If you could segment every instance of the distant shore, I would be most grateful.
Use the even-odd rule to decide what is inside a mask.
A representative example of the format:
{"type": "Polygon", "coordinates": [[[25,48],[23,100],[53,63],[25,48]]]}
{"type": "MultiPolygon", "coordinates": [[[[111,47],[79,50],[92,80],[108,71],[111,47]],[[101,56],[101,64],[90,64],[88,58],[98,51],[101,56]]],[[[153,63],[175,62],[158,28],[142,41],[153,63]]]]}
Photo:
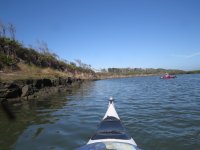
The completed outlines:
{"type": "MultiPolygon", "coordinates": [[[[119,78],[123,78],[134,77],[138,77],[153,76],[161,76],[165,74],[163,73],[147,74],[121,74],[105,73],[98,73],[98,79],[104,79],[119,78]]],[[[200,74],[200,70],[196,70],[198,71],[184,71],[180,73],[173,73],[173,75],[188,74],[200,74]]]]}
{"type": "MultiPolygon", "coordinates": [[[[78,87],[84,82],[90,80],[88,81],[98,80],[109,79],[120,78],[137,77],[154,76],[158,76],[162,74],[140,74],[128,75],[116,74],[100,73],[96,74],[95,78],[92,76],[87,76],[89,77],[84,76],[84,78],[72,77],[61,77],[49,76],[38,78],[28,78],[25,74],[20,77],[20,75],[16,75],[16,73],[2,73],[1,71],[0,76],[1,74],[0,87],[0,101],[9,100],[7,101],[14,102],[20,102],[32,99],[37,99],[42,97],[46,97],[52,94],[59,92],[65,91],[73,88],[78,87]]],[[[188,72],[188,74],[195,73],[200,73],[198,72],[188,72]]]]}

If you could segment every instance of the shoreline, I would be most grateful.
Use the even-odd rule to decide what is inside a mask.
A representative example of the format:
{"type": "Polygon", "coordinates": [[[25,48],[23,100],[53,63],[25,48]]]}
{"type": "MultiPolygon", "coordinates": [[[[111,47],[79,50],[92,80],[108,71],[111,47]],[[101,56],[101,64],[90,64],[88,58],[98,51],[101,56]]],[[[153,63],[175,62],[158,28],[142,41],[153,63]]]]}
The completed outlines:
{"type": "Polygon", "coordinates": [[[55,78],[49,79],[51,78],[33,79],[27,79],[10,81],[0,81],[0,102],[5,101],[11,102],[11,103],[27,101],[31,99],[37,99],[41,97],[46,97],[52,94],[59,92],[65,91],[79,86],[85,81],[84,79],[68,77],[67,78],[63,78],[59,77],[60,78],[55,78]]]}
{"type": "Polygon", "coordinates": [[[35,79],[34,78],[26,79],[22,79],[4,80],[0,80],[0,102],[5,101],[11,102],[11,103],[27,101],[33,99],[37,99],[42,97],[46,97],[53,94],[60,92],[69,90],[76,87],[79,87],[83,82],[90,81],[102,80],[111,79],[126,78],[139,77],[158,76],[162,74],[144,74],[126,75],[106,74],[98,74],[97,72],[95,79],[94,77],[88,78],[68,77],[47,77],[35,79]]]}
{"type": "Polygon", "coordinates": [[[33,99],[37,99],[39,98],[46,97],[59,92],[63,92],[79,86],[84,82],[91,81],[102,80],[120,78],[136,77],[140,76],[144,77],[145,76],[153,76],[151,75],[103,75],[103,76],[98,74],[96,78],[93,77],[89,78],[68,77],[49,77],[34,79],[35,78],[26,79],[0,80],[0,102],[5,101],[13,103],[16,103],[26,101],[33,99]]]}

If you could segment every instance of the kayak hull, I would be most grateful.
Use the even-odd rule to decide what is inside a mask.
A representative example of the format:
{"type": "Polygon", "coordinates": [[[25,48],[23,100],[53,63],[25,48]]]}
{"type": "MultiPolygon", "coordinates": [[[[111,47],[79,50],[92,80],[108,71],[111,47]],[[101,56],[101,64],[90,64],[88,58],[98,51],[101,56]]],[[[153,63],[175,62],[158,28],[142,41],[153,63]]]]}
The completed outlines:
{"type": "Polygon", "coordinates": [[[140,150],[137,145],[133,138],[130,136],[128,134],[117,113],[115,109],[114,103],[112,99],[110,99],[107,111],[106,112],[95,133],[90,139],[86,145],[76,150],[103,150],[107,149],[124,150],[140,150]]]}

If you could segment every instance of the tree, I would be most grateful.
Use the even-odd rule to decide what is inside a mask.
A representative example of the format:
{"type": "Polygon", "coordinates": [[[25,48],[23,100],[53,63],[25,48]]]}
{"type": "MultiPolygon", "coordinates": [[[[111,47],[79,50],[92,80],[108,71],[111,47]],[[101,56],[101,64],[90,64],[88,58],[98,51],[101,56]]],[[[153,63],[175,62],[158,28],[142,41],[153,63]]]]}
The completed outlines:
{"type": "Polygon", "coordinates": [[[78,65],[79,67],[83,67],[83,64],[81,60],[80,59],[76,59],[75,61],[78,65]]]}
{"type": "Polygon", "coordinates": [[[0,36],[1,38],[3,33],[2,30],[2,23],[0,21],[0,36]]]}
{"type": "Polygon", "coordinates": [[[59,56],[55,53],[51,53],[51,54],[55,59],[59,60],[59,56]]]}
{"type": "Polygon", "coordinates": [[[39,41],[37,41],[38,46],[38,50],[42,53],[45,54],[49,54],[50,52],[49,51],[48,44],[46,42],[42,41],[37,40],[39,41]]]}
{"type": "Polygon", "coordinates": [[[6,27],[1,21],[0,23],[0,37],[5,37],[6,35],[6,27]]]}
{"type": "Polygon", "coordinates": [[[108,71],[104,68],[99,71],[105,73],[108,71]]]}
{"type": "Polygon", "coordinates": [[[91,65],[89,65],[85,63],[84,63],[79,59],[77,59],[75,60],[79,67],[83,68],[84,69],[91,69],[91,65]]]}
{"type": "Polygon", "coordinates": [[[67,60],[65,59],[63,60],[66,64],[70,64],[71,63],[67,60]]]}
{"type": "Polygon", "coordinates": [[[16,29],[14,25],[11,23],[9,23],[8,26],[8,30],[10,33],[11,39],[14,40],[15,40],[16,29]]]}

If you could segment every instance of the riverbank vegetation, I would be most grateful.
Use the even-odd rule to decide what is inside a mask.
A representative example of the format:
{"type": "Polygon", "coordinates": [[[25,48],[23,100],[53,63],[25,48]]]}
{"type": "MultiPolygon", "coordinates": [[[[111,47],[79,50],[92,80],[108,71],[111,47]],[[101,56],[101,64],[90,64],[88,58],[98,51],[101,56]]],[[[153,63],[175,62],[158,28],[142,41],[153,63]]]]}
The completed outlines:
{"type": "Polygon", "coordinates": [[[49,50],[47,43],[43,42],[39,42],[38,48],[26,47],[20,42],[15,39],[15,35],[16,31],[14,25],[10,24],[6,26],[1,23],[0,26],[0,67],[1,79],[26,78],[33,78],[50,77],[54,76],[58,77],[62,76],[63,77],[69,77],[69,76],[85,78],[96,78],[95,73],[91,68],[91,66],[84,63],[80,60],[76,60],[76,63],[65,60],[60,59],[57,55],[49,50]]]}

